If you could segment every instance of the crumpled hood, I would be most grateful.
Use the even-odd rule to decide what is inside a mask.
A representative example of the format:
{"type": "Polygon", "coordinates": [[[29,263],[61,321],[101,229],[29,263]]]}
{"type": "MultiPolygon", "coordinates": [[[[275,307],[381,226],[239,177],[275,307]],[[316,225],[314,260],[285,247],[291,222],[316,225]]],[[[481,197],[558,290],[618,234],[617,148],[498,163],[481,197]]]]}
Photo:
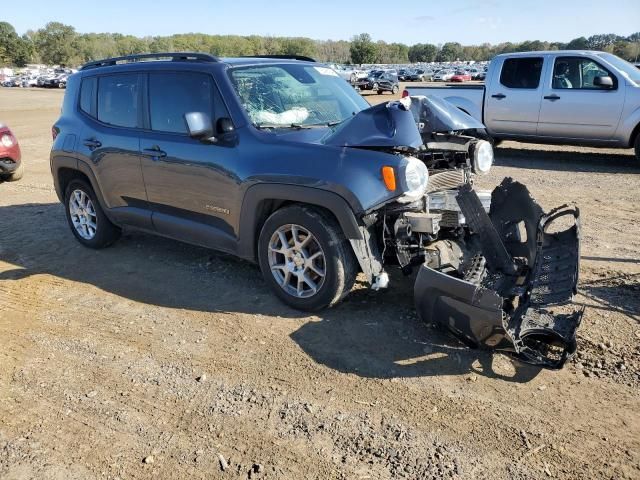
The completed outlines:
{"type": "Polygon", "coordinates": [[[471,129],[485,129],[484,125],[445,100],[432,96],[408,97],[398,101],[393,101],[373,106],[360,112],[343,122],[321,139],[321,144],[345,147],[371,147],[388,148],[401,147],[417,149],[423,145],[422,135],[439,132],[446,132],[471,129]]]}
{"type": "Polygon", "coordinates": [[[415,121],[410,109],[410,101],[401,100],[380,104],[361,111],[352,117],[344,121],[322,139],[321,144],[345,147],[386,147],[390,148],[403,146],[418,149],[423,143],[415,121]]]}

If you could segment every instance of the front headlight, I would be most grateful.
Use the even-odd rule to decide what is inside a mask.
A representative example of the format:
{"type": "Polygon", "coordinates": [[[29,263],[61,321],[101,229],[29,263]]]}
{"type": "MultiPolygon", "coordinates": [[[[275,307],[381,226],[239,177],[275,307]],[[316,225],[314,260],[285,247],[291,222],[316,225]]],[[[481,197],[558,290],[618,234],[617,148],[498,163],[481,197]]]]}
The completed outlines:
{"type": "Polygon", "coordinates": [[[479,140],[475,145],[473,151],[473,171],[477,174],[487,174],[491,168],[494,158],[493,148],[490,142],[483,140],[479,140]]]}
{"type": "Polygon", "coordinates": [[[406,157],[407,163],[399,169],[400,186],[404,194],[396,201],[403,203],[410,203],[415,201],[422,197],[426,191],[428,183],[428,170],[424,163],[418,159],[413,157],[406,157]]]}
{"type": "Polygon", "coordinates": [[[13,146],[14,143],[12,137],[8,134],[3,134],[0,139],[0,142],[4,147],[9,148],[9,147],[13,146]]]}

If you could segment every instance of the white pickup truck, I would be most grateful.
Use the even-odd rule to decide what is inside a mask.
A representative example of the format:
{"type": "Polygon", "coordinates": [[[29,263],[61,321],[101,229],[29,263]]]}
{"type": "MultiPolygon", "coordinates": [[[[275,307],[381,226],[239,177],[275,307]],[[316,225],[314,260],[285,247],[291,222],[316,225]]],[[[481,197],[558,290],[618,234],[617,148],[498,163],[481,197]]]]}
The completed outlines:
{"type": "Polygon", "coordinates": [[[407,87],[402,96],[435,96],[446,100],[485,124],[490,135],[496,140],[509,139],[531,142],[599,146],[615,148],[635,148],[636,157],[640,160],[640,69],[612,54],[594,51],[540,51],[498,55],[491,61],[484,85],[475,85],[407,87]]]}

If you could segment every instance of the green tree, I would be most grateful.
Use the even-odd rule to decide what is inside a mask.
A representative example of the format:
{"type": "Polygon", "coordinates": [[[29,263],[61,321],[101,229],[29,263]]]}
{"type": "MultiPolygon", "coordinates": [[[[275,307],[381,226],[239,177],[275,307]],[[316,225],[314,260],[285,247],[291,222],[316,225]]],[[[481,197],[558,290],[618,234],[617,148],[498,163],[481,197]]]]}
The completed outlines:
{"type": "Polygon", "coordinates": [[[365,64],[374,63],[376,60],[376,46],[373,42],[370,35],[366,33],[361,34],[353,37],[351,42],[350,51],[352,62],[356,64],[365,64]]]}
{"type": "Polygon", "coordinates": [[[420,62],[426,63],[435,61],[438,53],[438,50],[436,46],[431,44],[417,44],[409,47],[408,54],[409,61],[413,63],[420,62]]]}
{"type": "Polygon", "coordinates": [[[454,42],[448,42],[443,45],[438,55],[438,60],[447,62],[454,61],[460,58],[462,53],[462,47],[460,43],[454,42]]]}
{"type": "Polygon", "coordinates": [[[572,40],[565,46],[566,49],[575,50],[584,50],[589,48],[589,44],[587,39],[583,36],[572,40]]]}
{"type": "Polygon", "coordinates": [[[33,53],[33,47],[28,37],[25,36],[21,37],[17,34],[13,26],[7,22],[0,22],[0,65],[10,65],[23,66],[30,61],[33,53]]]}
{"type": "Polygon", "coordinates": [[[41,29],[36,32],[35,39],[35,45],[43,62],[49,64],[71,64],[79,60],[75,47],[76,35],[75,29],[71,26],[63,24],[59,22],[49,22],[41,29]]]}

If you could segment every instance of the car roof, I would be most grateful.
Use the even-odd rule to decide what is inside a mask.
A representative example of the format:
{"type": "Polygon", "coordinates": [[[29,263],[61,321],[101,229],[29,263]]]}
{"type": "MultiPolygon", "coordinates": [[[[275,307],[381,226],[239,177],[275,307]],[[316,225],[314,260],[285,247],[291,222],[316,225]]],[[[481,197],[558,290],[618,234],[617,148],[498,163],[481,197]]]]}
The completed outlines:
{"type": "Polygon", "coordinates": [[[522,52],[504,53],[496,56],[496,58],[501,57],[517,57],[521,56],[544,55],[565,55],[569,54],[574,55],[583,55],[587,54],[596,55],[604,53],[605,52],[593,50],[546,50],[544,51],[532,51],[522,52]]]}
{"type": "Polygon", "coordinates": [[[285,63],[294,64],[316,64],[311,59],[305,60],[292,58],[274,57],[224,57],[220,58],[220,62],[233,66],[238,66],[262,64],[281,64],[285,63]]]}

